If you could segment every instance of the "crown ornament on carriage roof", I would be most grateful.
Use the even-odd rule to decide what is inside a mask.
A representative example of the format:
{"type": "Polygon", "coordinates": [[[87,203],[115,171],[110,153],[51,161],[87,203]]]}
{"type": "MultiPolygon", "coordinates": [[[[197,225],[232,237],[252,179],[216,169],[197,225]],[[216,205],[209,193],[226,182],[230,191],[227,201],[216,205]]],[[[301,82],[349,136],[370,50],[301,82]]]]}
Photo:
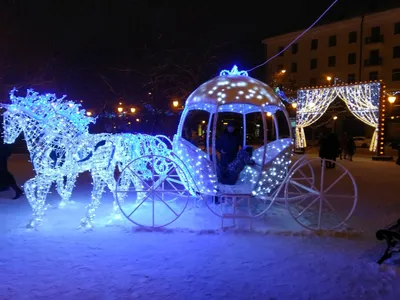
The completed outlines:
{"type": "Polygon", "coordinates": [[[220,72],[220,76],[248,76],[248,72],[246,71],[239,71],[237,66],[235,64],[232,69],[230,71],[228,70],[223,70],[220,72]]]}

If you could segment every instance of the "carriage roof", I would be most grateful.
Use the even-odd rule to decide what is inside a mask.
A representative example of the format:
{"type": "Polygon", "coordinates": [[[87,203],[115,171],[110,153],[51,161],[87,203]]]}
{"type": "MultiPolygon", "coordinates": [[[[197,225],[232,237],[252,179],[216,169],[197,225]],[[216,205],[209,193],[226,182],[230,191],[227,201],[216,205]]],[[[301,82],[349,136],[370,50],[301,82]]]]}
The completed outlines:
{"type": "Polygon", "coordinates": [[[238,75],[234,73],[225,73],[210,80],[203,84],[192,93],[188,98],[185,105],[186,109],[197,109],[209,111],[214,111],[218,107],[218,112],[229,111],[233,111],[243,113],[259,112],[262,106],[264,111],[273,113],[278,109],[283,109],[284,105],[274,91],[267,84],[243,74],[238,75]]]}

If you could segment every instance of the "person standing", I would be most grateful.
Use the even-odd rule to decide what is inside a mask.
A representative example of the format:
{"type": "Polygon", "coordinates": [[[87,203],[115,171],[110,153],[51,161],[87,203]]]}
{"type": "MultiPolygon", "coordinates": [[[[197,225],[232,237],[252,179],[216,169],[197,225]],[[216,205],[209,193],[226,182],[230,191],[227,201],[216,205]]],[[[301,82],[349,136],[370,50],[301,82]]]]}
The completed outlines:
{"type": "Polygon", "coordinates": [[[354,140],[352,136],[348,136],[346,143],[346,155],[351,162],[352,160],[352,158],[355,153],[356,149],[356,146],[354,140]]]}
{"type": "Polygon", "coordinates": [[[326,167],[329,168],[335,168],[336,165],[335,162],[338,155],[339,157],[340,145],[339,141],[335,133],[331,133],[328,137],[326,141],[326,145],[325,156],[326,159],[331,160],[326,162],[326,167]]]}
{"type": "Polygon", "coordinates": [[[227,127],[225,131],[219,138],[216,143],[216,149],[220,154],[220,168],[226,168],[228,164],[232,162],[236,157],[240,147],[242,146],[242,139],[235,133],[235,129],[233,121],[228,121],[227,127]]]}
{"type": "Polygon", "coordinates": [[[347,147],[347,133],[345,132],[344,131],[343,135],[340,140],[340,160],[345,159],[346,159],[347,147]]]}
{"type": "Polygon", "coordinates": [[[10,187],[15,191],[15,195],[13,198],[14,200],[19,198],[23,195],[23,191],[21,189],[16,183],[16,181],[13,175],[9,172],[7,163],[8,159],[11,155],[11,152],[8,145],[4,144],[1,140],[0,147],[0,183],[1,187],[0,191],[4,191],[9,189],[10,187]]]}

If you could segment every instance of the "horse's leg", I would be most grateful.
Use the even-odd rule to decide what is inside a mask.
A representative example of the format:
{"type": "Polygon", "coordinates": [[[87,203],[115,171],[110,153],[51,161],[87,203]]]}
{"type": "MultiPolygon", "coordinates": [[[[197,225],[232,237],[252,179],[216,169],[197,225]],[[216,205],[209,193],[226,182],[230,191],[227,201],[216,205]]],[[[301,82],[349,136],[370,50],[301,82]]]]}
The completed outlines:
{"type": "Polygon", "coordinates": [[[91,202],[86,208],[86,216],[81,221],[81,225],[80,227],[84,228],[89,229],[93,227],[93,220],[95,216],[95,212],[100,204],[100,200],[104,191],[106,184],[107,183],[103,180],[98,171],[96,173],[96,170],[92,170],[93,186],[93,188],[91,198],[91,202]]]}
{"type": "Polygon", "coordinates": [[[118,182],[116,183],[115,184],[115,191],[113,191],[114,200],[113,203],[113,210],[112,217],[116,219],[120,219],[121,218],[121,214],[119,206],[122,205],[124,203],[127,196],[127,193],[130,186],[130,179],[129,174],[125,171],[120,174],[120,178],[118,182]],[[119,205],[118,204],[117,201],[117,196],[118,198],[119,205]]]}
{"type": "Polygon", "coordinates": [[[24,184],[24,188],[26,196],[32,208],[32,219],[27,227],[31,228],[35,228],[40,225],[43,219],[44,213],[48,206],[45,202],[47,197],[48,192],[50,188],[52,181],[50,178],[43,176],[37,176],[29,180],[24,184]]]}
{"type": "Polygon", "coordinates": [[[133,175],[132,173],[132,177],[131,179],[136,191],[138,191],[136,197],[136,204],[142,203],[142,201],[146,196],[146,192],[144,192],[145,188],[141,179],[136,175],[133,175]]]}
{"type": "Polygon", "coordinates": [[[61,197],[61,201],[58,208],[62,208],[69,204],[73,189],[75,187],[75,183],[78,176],[78,174],[74,173],[64,176],[60,176],[57,180],[57,190],[58,192],[61,197]]]}

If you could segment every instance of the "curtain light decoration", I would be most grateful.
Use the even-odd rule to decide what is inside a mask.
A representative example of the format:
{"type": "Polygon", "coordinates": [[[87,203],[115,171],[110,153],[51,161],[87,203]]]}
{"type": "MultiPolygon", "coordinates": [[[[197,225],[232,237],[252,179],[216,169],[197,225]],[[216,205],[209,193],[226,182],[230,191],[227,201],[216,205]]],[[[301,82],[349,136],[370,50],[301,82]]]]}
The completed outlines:
{"type": "MultiPolygon", "coordinates": [[[[10,94],[11,104],[1,104],[7,111],[3,114],[4,142],[10,144],[14,142],[19,135],[23,133],[36,176],[25,183],[24,188],[26,196],[32,208],[33,217],[28,226],[33,227],[39,226],[47,209],[46,198],[52,183],[56,182],[58,194],[62,197],[60,207],[67,205],[70,199],[78,175],[83,172],[90,171],[93,179],[93,189],[90,203],[86,209],[86,215],[81,222],[81,226],[91,229],[96,210],[100,203],[101,197],[106,186],[114,193],[116,184],[113,174],[117,165],[121,170],[136,157],[151,153],[164,155],[170,151],[166,143],[159,138],[147,135],[117,134],[88,134],[88,127],[90,123],[94,123],[95,119],[87,116],[84,110],[80,109],[80,105],[64,100],[66,97],[58,98],[53,94],[40,95],[32,90],[28,90],[26,97],[19,97],[15,95],[16,90],[12,90],[10,94]]],[[[123,178],[120,184],[128,186],[131,182],[140,190],[141,184],[138,178],[123,178]]],[[[117,204],[114,199],[112,216],[118,219],[120,215],[117,204]]],[[[141,170],[142,174],[148,170],[141,170]]]]}
{"type": "Polygon", "coordinates": [[[345,102],[348,108],[353,115],[358,119],[368,125],[375,128],[373,136],[371,142],[369,150],[372,151],[377,151],[377,143],[378,127],[379,123],[378,119],[381,88],[381,84],[377,82],[367,84],[349,85],[340,87],[336,89],[339,97],[345,102]]]}
{"type": "Polygon", "coordinates": [[[377,151],[377,143],[379,119],[379,108],[381,96],[381,91],[382,87],[380,82],[371,82],[369,83],[362,83],[327,87],[307,89],[302,89],[298,91],[298,97],[296,123],[296,147],[303,148],[307,146],[304,132],[304,128],[313,124],[325,113],[331,103],[338,97],[343,100],[351,113],[361,121],[370,126],[375,128],[374,134],[370,146],[370,151],[377,151]]]}
{"type": "Polygon", "coordinates": [[[296,122],[296,136],[295,134],[296,146],[298,148],[304,148],[307,146],[305,137],[304,128],[314,123],[323,116],[326,111],[337,95],[335,90],[331,88],[324,88],[320,89],[299,90],[298,94],[296,122]]]}

